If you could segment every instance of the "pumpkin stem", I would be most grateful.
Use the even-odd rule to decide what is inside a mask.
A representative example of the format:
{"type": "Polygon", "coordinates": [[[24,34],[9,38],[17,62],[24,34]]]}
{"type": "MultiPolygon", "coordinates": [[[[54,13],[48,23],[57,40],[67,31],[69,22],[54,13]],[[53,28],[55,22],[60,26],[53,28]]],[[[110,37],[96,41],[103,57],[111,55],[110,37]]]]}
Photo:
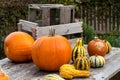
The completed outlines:
{"type": "Polygon", "coordinates": [[[49,32],[49,36],[55,36],[55,29],[52,27],[50,27],[49,32]]]}
{"type": "Polygon", "coordinates": [[[95,35],[94,40],[97,40],[100,39],[96,36],[95,35]]]}

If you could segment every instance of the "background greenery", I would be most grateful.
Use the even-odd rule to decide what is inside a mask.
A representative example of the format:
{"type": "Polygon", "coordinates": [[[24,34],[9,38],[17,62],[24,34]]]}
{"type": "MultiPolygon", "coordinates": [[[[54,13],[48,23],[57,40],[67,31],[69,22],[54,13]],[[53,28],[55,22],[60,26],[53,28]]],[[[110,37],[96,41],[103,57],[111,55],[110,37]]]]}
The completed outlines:
{"type": "MultiPolygon", "coordinates": [[[[65,5],[69,5],[70,4],[75,6],[76,11],[75,15],[77,19],[78,18],[81,16],[79,15],[80,7],[78,6],[83,5],[85,5],[89,7],[89,6],[94,5],[98,5],[102,7],[106,8],[106,4],[107,5],[113,4],[113,6],[117,6],[118,7],[114,10],[115,14],[118,14],[117,10],[118,11],[120,11],[119,8],[120,10],[120,1],[118,0],[0,0],[0,59],[4,57],[5,57],[3,47],[4,40],[7,35],[12,32],[17,30],[17,24],[19,19],[23,19],[27,20],[28,14],[28,4],[44,4],[49,3],[49,4],[53,3],[57,4],[60,3],[65,5]]],[[[98,35],[94,32],[94,30],[91,25],[87,24],[84,21],[83,27],[84,33],[83,31],[84,42],[87,43],[88,43],[95,35],[100,36],[98,35]]],[[[120,37],[117,36],[117,37],[113,35],[117,33],[116,30],[112,30],[114,31],[110,33],[112,34],[106,35],[105,35],[101,38],[104,38],[109,41],[110,41],[110,43],[114,46],[120,47],[120,37]]]]}

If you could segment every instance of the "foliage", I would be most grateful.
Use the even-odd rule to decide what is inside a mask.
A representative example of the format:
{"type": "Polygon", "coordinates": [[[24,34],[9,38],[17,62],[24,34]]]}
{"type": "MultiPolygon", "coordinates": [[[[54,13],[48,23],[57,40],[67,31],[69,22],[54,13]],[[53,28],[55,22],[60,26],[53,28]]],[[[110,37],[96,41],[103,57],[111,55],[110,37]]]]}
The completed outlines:
{"type": "Polygon", "coordinates": [[[120,47],[120,36],[118,34],[119,34],[116,29],[112,30],[112,32],[110,34],[104,34],[104,35],[97,35],[94,30],[93,27],[85,23],[85,22],[83,23],[83,38],[84,38],[84,43],[87,44],[89,41],[92,40],[94,37],[97,36],[101,38],[102,37],[102,39],[108,40],[107,41],[109,41],[113,47],[114,46],[114,47],[120,47]],[[100,37],[100,36],[102,36],[100,37]]]}
{"type": "MultiPolygon", "coordinates": [[[[112,5],[114,15],[117,14],[119,18],[120,16],[120,7],[119,3],[120,5],[120,0],[0,0],[0,51],[2,54],[3,56],[3,43],[4,39],[6,36],[7,35],[12,32],[17,30],[17,24],[19,20],[19,19],[23,19],[27,20],[28,12],[28,4],[48,4],[46,3],[53,4],[60,4],[69,5],[73,5],[75,6],[76,14],[75,12],[75,17],[80,18],[80,9],[81,9],[80,7],[81,5],[87,7],[85,8],[90,8],[91,6],[95,7],[93,6],[100,6],[99,11],[101,14],[101,10],[107,11],[110,5],[111,7],[112,5]]],[[[90,32],[86,31],[88,30],[83,30],[87,32],[84,32],[85,40],[86,43],[93,37],[92,34],[95,35],[94,32],[92,33],[90,33],[92,31],[93,31],[92,27],[91,26],[90,31],[89,29],[90,32]],[[90,36],[90,35],[91,34],[91,37],[90,36]]],[[[119,46],[118,43],[120,39],[120,38],[115,38],[115,40],[114,40],[114,36],[110,36],[108,37],[111,43],[114,41],[117,43],[112,44],[115,45],[119,46]]],[[[85,24],[84,25],[85,27],[85,24]]]]}
{"type": "Polygon", "coordinates": [[[87,24],[85,23],[87,22],[83,22],[83,33],[84,43],[86,44],[91,40],[93,39],[95,35],[95,31],[94,31],[93,27],[87,24]]]}
{"type": "MultiPolygon", "coordinates": [[[[47,0],[42,1],[40,0],[0,0],[0,53],[1,51],[0,55],[2,55],[4,57],[5,57],[3,47],[3,42],[6,36],[10,33],[17,30],[17,24],[19,20],[19,19],[23,19],[27,20],[28,12],[27,14],[28,10],[28,4],[39,3],[47,3],[47,0]]],[[[0,56],[0,60],[2,57],[0,56]]]]}
{"type": "Polygon", "coordinates": [[[118,34],[116,29],[115,29],[108,35],[104,35],[103,38],[111,43],[112,46],[116,47],[120,47],[120,36],[115,36],[118,34]]]}

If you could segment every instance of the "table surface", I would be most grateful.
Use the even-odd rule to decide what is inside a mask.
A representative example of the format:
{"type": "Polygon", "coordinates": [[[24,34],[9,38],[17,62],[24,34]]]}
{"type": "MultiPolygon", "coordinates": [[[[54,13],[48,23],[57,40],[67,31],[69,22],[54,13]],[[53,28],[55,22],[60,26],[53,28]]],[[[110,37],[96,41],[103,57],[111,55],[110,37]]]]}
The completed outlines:
{"type": "MultiPolygon", "coordinates": [[[[55,73],[58,74],[58,72],[48,72],[42,71],[38,68],[36,66],[31,60],[31,62],[21,63],[14,63],[12,62],[7,58],[0,60],[0,65],[4,71],[8,74],[9,77],[10,75],[11,80],[42,80],[42,78],[46,75],[51,73],[55,73]]],[[[92,78],[91,76],[88,78],[74,78],[73,80],[108,80],[120,71],[120,48],[117,48],[113,47],[112,51],[108,54],[105,57],[106,61],[106,65],[105,63],[104,67],[100,68],[90,68],[90,71],[93,76],[92,78]],[[94,79],[93,78],[94,76],[94,79]]]]}

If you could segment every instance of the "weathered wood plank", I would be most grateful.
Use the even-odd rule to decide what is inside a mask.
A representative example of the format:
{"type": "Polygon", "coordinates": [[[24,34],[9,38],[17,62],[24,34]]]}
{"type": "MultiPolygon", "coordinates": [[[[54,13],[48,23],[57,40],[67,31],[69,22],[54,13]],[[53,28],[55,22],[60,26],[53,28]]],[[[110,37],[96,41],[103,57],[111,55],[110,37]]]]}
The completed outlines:
{"type": "Polygon", "coordinates": [[[39,9],[37,10],[44,8],[45,7],[54,8],[58,8],[63,7],[63,4],[30,4],[29,7],[31,9],[39,9]]]}
{"type": "Polygon", "coordinates": [[[43,27],[39,27],[35,28],[37,29],[36,36],[37,34],[37,38],[41,36],[49,35],[49,31],[50,27],[53,27],[56,31],[56,35],[66,35],[70,34],[79,33],[83,32],[82,27],[82,22],[78,22],[76,23],[72,23],[66,24],[56,25],[43,27]]]}
{"type": "Polygon", "coordinates": [[[39,27],[37,23],[30,22],[25,20],[20,20],[18,24],[20,32],[21,31],[24,30],[22,31],[27,31],[31,32],[33,37],[36,38],[40,37],[41,36],[49,35],[49,31],[50,27],[52,27],[56,30],[56,34],[59,35],[65,35],[77,33],[82,33],[83,32],[82,27],[82,22],[80,22],[65,24],[55,25],[43,27],[39,27]]]}
{"type": "MultiPolygon", "coordinates": [[[[58,74],[58,72],[48,72],[42,71],[36,67],[32,61],[31,62],[21,63],[14,63],[9,60],[10,59],[4,58],[6,59],[0,60],[0,65],[6,73],[10,76],[11,80],[30,80],[37,79],[41,79],[46,75],[51,73],[55,73],[58,74]]],[[[120,57],[119,51],[120,53],[120,48],[113,48],[113,49],[110,53],[105,56],[106,60],[106,65],[105,63],[104,67],[100,68],[91,68],[90,71],[94,78],[95,79],[91,78],[93,77],[87,78],[76,78],[72,80],[92,80],[96,79],[94,80],[108,80],[113,76],[120,71],[120,67],[119,63],[120,59],[119,57],[120,57]]],[[[71,45],[73,48],[74,44],[74,43],[72,43],[71,45]]],[[[87,48],[87,45],[84,46],[87,48]]]]}
{"type": "Polygon", "coordinates": [[[48,7],[49,8],[44,7],[44,9],[42,11],[42,24],[43,26],[47,26],[50,25],[50,8],[48,7]]]}
{"type": "Polygon", "coordinates": [[[24,20],[19,20],[18,26],[22,27],[19,29],[27,31],[32,32],[32,28],[34,28],[38,27],[38,24],[36,23],[24,20]]]}
{"type": "Polygon", "coordinates": [[[120,48],[113,48],[113,49],[110,53],[105,56],[106,62],[105,66],[102,68],[96,68],[98,69],[91,68],[91,72],[93,76],[94,74],[94,78],[96,78],[98,80],[108,80],[113,76],[120,71],[120,64],[119,66],[120,57],[119,59],[120,55],[119,54],[120,48]]]}
{"type": "Polygon", "coordinates": [[[36,14],[36,10],[34,9],[30,9],[29,7],[28,12],[28,21],[30,21],[34,22],[35,20],[36,14]]]}
{"type": "Polygon", "coordinates": [[[71,21],[71,7],[65,6],[63,7],[61,7],[60,10],[60,24],[70,23],[71,21]],[[69,13],[69,14],[68,15],[68,13],[69,13]]]}
{"type": "Polygon", "coordinates": [[[59,22],[58,23],[61,24],[70,23],[75,21],[75,13],[74,6],[70,5],[69,6],[65,6],[60,4],[30,4],[29,7],[28,16],[28,20],[34,22],[36,22],[36,20],[35,20],[37,16],[36,12],[39,10],[40,12],[41,10],[42,19],[41,17],[42,24],[40,21],[41,24],[39,25],[44,26],[54,25],[58,22],[56,22],[56,14],[57,12],[56,11],[57,9],[60,10],[59,17],[58,16],[59,22]]]}

